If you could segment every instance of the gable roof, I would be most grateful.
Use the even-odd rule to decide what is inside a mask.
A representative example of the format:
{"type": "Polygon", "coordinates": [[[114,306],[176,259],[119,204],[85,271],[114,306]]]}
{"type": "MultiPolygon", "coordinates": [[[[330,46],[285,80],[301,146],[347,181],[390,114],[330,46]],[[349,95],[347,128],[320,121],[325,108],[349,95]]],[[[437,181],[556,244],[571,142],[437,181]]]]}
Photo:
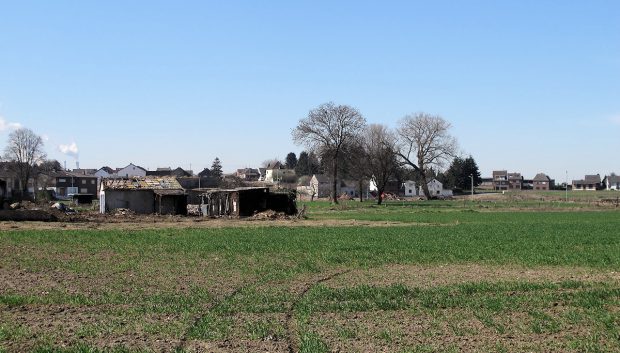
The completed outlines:
{"type": "Polygon", "coordinates": [[[620,175],[610,175],[605,177],[609,183],[620,183],[620,175]]]}
{"type": "Polygon", "coordinates": [[[148,171],[146,169],[139,166],[135,165],[132,163],[130,163],[130,164],[123,168],[117,169],[117,171],[118,171],[128,168],[132,166],[138,169],[140,169],[144,171],[144,172],[148,171]]]}
{"type": "Polygon", "coordinates": [[[538,173],[533,179],[533,181],[541,181],[549,182],[551,180],[546,174],[542,173],[538,173]]]}
{"type": "Polygon", "coordinates": [[[278,160],[273,166],[270,164],[268,165],[266,169],[268,170],[279,169],[284,169],[284,167],[278,160]]]}
{"type": "Polygon", "coordinates": [[[324,174],[314,174],[313,177],[314,178],[320,183],[328,183],[330,180],[330,178],[324,174]]]}
{"type": "Polygon", "coordinates": [[[575,180],[573,180],[573,184],[597,184],[601,183],[601,179],[599,174],[595,175],[585,175],[585,179],[575,180]]]}
{"type": "Polygon", "coordinates": [[[97,169],[97,173],[99,171],[104,171],[109,174],[114,174],[116,171],[111,168],[107,166],[105,166],[101,167],[98,171],[97,169]]]}

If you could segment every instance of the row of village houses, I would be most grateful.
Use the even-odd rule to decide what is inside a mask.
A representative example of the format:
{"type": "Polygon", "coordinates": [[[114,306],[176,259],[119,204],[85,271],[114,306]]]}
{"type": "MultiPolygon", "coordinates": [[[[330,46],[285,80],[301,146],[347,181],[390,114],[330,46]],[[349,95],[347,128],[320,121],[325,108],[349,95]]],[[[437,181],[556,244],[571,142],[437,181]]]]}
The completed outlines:
{"type": "MultiPolygon", "coordinates": [[[[208,177],[209,173],[206,169],[196,175],[191,171],[180,168],[159,168],[150,171],[131,163],[123,168],[75,169],[71,171],[62,171],[47,173],[29,182],[29,191],[45,189],[53,191],[58,198],[79,194],[99,195],[101,180],[108,178],[118,179],[134,177],[174,177],[179,181],[182,187],[187,189],[215,187],[217,183],[208,177]]],[[[479,189],[498,190],[553,190],[556,182],[544,173],[539,173],[532,179],[525,179],[519,172],[493,171],[491,178],[483,178],[479,189]]],[[[238,178],[257,186],[285,183],[293,184],[297,178],[294,170],[285,168],[281,163],[265,168],[247,168],[239,169],[233,174],[238,178]]],[[[598,175],[586,175],[583,179],[573,180],[569,187],[573,190],[620,190],[620,176],[613,175],[602,177],[598,175]]],[[[320,198],[329,196],[332,188],[327,175],[316,174],[297,187],[297,191],[301,194],[320,198]]],[[[404,196],[417,196],[422,194],[421,187],[413,181],[392,180],[386,187],[386,192],[404,196]]],[[[366,197],[378,189],[371,180],[361,188],[358,181],[342,180],[337,185],[338,195],[346,194],[352,197],[359,197],[360,189],[365,189],[366,197]]],[[[12,191],[19,189],[19,184],[9,171],[0,166],[0,197],[11,197],[12,191]]],[[[452,191],[443,187],[442,183],[436,179],[432,179],[427,183],[432,195],[443,196],[450,196],[452,191]]]]}
{"type": "MultiPolygon", "coordinates": [[[[492,171],[492,178],[483,178],[480,187],[481,189],[504,190],[552,190],[556,188],[555,180],[543,173],[539,173],[531,180],[526,179],[518,172],[509,172],[505,170],[492,171]]],[[[571,184],[562,186],[574,190],[620,190],[620,176],[612,174],[601,178],[600,174],[594,175],[587,175],[582,179],[572,180],[571,184]]]]}

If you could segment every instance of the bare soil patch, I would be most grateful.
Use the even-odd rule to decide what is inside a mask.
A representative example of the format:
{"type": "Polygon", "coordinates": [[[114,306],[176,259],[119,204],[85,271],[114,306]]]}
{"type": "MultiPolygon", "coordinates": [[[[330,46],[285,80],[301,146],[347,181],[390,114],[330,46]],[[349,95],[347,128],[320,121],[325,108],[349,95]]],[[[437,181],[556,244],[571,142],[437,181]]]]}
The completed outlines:
{"type": "Polygon", "coordinates": [[[559,282],[567,280],[575,280],[591,282],[620,282],[620,272],[614,271],[602,271],[588,268],[568,267],[538,267],[532,268],[512,266],[501,266],[470,264],[425,266],[421,265],[407,265],[397,264],[368,269],[358,269],[337,277],[324,284],[336,288],[363,284],[382,287],[397,284],[403,284],[409,287],[425,288],[475,282],[525,281],[530,282],[559,282]]]}
{"type": "MultiPolygon", "coordinates": [[[[592,326],[562,324],[556,331],[535,333],[531,331],[536,319],[526,313],[512,312],[499,314],[493,318],[495,325],[501,325],[501,331],[480,321],[474,311],[461,309],[440,310],[432,314],[408,310],[347,313],[320,313],[313,316],[309,327],[319,335],[332,351],[341,352],[367,352],[426,351],[486,352],[491,351],[524,352],[532,351],[553,352],[563,352],[578,351],[569,347],[572,341],[583,339],[591,334],[592,326]]],[[[550,309],[544,313],[553,319],[562,315],[562,309],[550,309]]]]}

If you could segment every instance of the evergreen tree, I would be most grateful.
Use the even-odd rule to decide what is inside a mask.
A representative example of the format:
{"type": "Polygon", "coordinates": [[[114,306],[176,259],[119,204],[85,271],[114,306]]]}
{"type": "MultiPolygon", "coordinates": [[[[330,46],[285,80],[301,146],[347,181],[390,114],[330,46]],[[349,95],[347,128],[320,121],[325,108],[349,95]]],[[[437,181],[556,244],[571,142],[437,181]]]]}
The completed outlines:
{"type": "Polygon", "coordinates": [[[320,167],[320,162],[318,158],[314,152],[310,152],[308,155],[308,175],[316,174],[321,172],[320,167]]]}
{"type": "Polygon", "coordinates": [[[474,186],[478,186],[482,183],[480,171],[474,159],[471,155],[464,160],[463,167],[463,172],[468,179],[468,188],[471,189],[471,180],[469,180],[470,175],[474,176],[473,177],[474,186]]]}
{"type": "Polygon", "coordinates": [[[318,159],[314,153],[312,152],[309,153],[303,150],[300,154],[295,167],[294,166],[295,172],[298,176],[308,175],[312,176],[311,175],[319,173],[319,166],[320,164],[318,159]]]}
{"type": "Polygon", "coordinates": [[[480,173],[476,163],[472,156],[467,157],[469,158],[464,159],[457,157],[455,157],[450,166],[443,175],[440,181],[447,187],[458,188],[464,190],[471,190],[471,180],[470,176],[473,175],[474,182],[474,186],[480,185],[481,181],[480,173]]]}
{"type": "Polygon", "coordinates": [[[295,173],[299,176],[310,175],[309,170],[309,157],[307,152],[306,151],[302,151],[299,156],[299,158],[294,169],[295,169],[295,173]]]}
{"type": "Polygon", "coordinates": [[[216,157],[213,162],[211,168],[211,176],[219,179],[222,178],[223,172],[221,163],[218,157],[216,157]]]}
{"type": "Polygon", "coordinates": [[[292,152],[289,152],[286,157],[285,162],[287,169],[295,169],[296,166],[298,162],[296,155],[292,152]]]}

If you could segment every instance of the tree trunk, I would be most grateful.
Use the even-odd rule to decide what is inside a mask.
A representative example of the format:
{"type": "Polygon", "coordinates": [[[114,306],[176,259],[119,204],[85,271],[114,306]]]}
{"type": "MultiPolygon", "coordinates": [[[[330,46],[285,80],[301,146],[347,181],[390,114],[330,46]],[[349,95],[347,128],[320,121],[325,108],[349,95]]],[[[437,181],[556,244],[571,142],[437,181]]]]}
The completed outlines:
{"type": "Polygon", "coordinates": [[[377,197],[377,205],[381,205],[383,200],[383,198],[384,188],[380,188],[382,189],[377,189],[378,196],[377,197]]]}
{"type": "Polygon", "coordinates": [[[360,202],[363,202],[363,179],[360,179],[359,182],[359,194],[360,202]]]}
{"type": "Polygon", "coordinates": [[[337,189],[337,181],[338,183],[337,176],[337,154],[333,159],[332,164],[333,170],[332,191],[332,201],[334,204],[338,204],[337,189]]]}
{"type": "Polygon", "coordinates": [[[428,188],[427,180],[426,176],[424,172],[420,172],[420,174],[422,185],[423,192],[425,196],[429,201],[432,197],[428,188]]]}

